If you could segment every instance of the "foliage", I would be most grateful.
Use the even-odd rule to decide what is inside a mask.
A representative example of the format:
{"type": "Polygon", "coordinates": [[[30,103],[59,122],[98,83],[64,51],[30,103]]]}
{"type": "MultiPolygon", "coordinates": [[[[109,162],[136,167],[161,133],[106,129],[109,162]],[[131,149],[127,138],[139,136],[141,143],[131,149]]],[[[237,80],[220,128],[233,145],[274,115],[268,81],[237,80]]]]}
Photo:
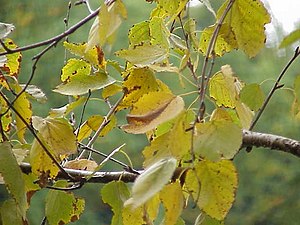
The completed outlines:
{"type": "MultiPolygon", "coordinates": [[[[98,171],[110,160],[123,166],[125,170],[116,174],[106,173],[109,181],[101,190],[102,201],[111,206],[113,213],[112,224],[184,224],[184,209],[190,202],[199,208],[199,215],[195,220],[195,224],[223,224],[234,202],[238,185],[237,169],[232,161],[243,147],[243,129],[252,130],[276,89],[281,89],[280,80],[288,68],[300,53],[298,48],[266,98],[259,83],[245,84],[230,65],[224,65],[215,72],[214,61],[235,50],[243,51],[249,58],[255,57],[265,45],[264,26],[270,22],[270,16],[260,0],[226,0],[215,13],[209,1],[203,1],[207,8],[215,17],[213,24],[198,32],[196,21],[188,16],[188,0],[158,0],[137,3],[146,6],[151,2],[154,6],[147,20],[133,24],[128,33],[128,48],[115,51],[118,61],[106,57],[106,47],[113,44],[123,20],[128,17],[126,7],[121,0],[111,0],[101,4],[100,8],[61,34],[43,42],[25,47],[18,47],[8,36],[15,27],[10,24],[0,23],[0,83],[2,87],[0,94],[0,171],[11,198],[5,201],[1,208],[1,224],[27,224],[26,212],[30,206],[32,195],[46,188],[50,189],[46,198],[44,224],[64,224],[78,220],[85,207],[84,199],[74,196],[73,190],[84,187],[85,183],[96,180],[98,171]],[[45,101],[46,97],[42,90],[30,83],[35,74],[35,68],[39,61],[50,48],[59,44],[62,39],[95,17],[88,36],[87,43],[72,43],[65,40],[62,45],[73,56],[66,60],[60,75],[61,84],[53,88],[54,92],[67,96],[69,100],[64,107],[52,109],[46,118],[38,117],[31,107],[32,101],[45,101]],[[109,133],[116,128],[135,135],[141,134],[147,137],[148,145],[142,150],[144,171],[136,171],[132,165],[113,159],[114,155],[121,151],[130,162],[130,157],[122,149],[123,145],[114,149],[107,155],[93,148],[96,141],[109,139],[109,133]],[[44,45],[48,46],[35,56],[30,79],[26,84],[21,83],[19,77],[23,52],[44,45]],[[168,72],[182,84],[182,91],[187,84],[192,84],[194,90],[180,95],[160,79],[160,74],[168,72]],[[105,115],[92,115],[85,119],[87,103],[93,100],[106,102],[109,109],[105,115]],[[131,188],[125,184],[129,176],[136,180],[131,188]],[[98,163],[92,159],[95,153],[105,157],[98,163]],[[188,95],[195,99],[189,106],[186,99],[188,95]],[[25,167],[29,161],[31,171],[25,171],[25,167]],[[70,169],[78,171],[76,176],[70,174],[70,169]],[[124,114],[128,124],[122,123],[124,114]]],[[[295,80],[293,92],[295,97],[293,107],[294,116],[299,118],[299,75],[295,80]]],[[[283,48],[295,40],[295,33],[282,43],[283,48]]]]}

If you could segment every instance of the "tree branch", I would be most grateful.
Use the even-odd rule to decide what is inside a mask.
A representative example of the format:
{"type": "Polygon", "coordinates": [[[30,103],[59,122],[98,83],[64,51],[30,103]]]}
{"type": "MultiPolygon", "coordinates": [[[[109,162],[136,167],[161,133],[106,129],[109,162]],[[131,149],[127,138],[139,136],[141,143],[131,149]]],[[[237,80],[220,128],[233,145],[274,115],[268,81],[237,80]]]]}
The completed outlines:
{"type": "MultiPolygon", "coordinates": [[[[243,142],[242,147],[249,147],[247,146],[256,147],[262,147],[267,148],[272,150],[276,150],[286,152],[294,155],[300,158],[300,141],[295,140],[280,136],[271,134],[261,133],[243,130],[243,142]]],[[[116,181],[120,180],[127,183],[134,182],[139,174],[143,173],[143,170],[140,170],[135,173],[127,172],[129,171],[105,172],[98,172],[79,170],[70,169],[64,168],[65,173],[59,172],[57,178],[58,179],[64,179],[68,180],[70,178],[66,174],[75,179],[71,181],[77,180],[84,183],[86,182],[91,183],[107,183],[112,181],[116,181]],[[90,179],[85,179],[91,175],[93,175],[90,179]]],[[[31,172],[31,165],[27,163],[21,163],[20,168],[21,166],[22,171],[27,174],[31,172]]],[[[178,167],[175,171],[173,177],[175,179],[179,178],[181,175],[187,168],[178,167]]]]}
{"type": "Polygon", "coordinates": [[[298,157],[300,157],[300,141],[295,140],[288,138],[272,134],[260,133],[251,131],[243,130],[243,142],[242,147],[261,147],[268,148],[272,150],[276,150],[286,152],[294,155],[298,157]]]}

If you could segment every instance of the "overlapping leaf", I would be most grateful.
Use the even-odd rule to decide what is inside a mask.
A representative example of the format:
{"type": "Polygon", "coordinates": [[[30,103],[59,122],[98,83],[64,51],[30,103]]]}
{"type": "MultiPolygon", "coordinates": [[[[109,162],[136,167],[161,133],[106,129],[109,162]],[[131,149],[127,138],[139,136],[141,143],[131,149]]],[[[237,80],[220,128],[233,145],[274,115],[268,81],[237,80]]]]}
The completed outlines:
{"type": "MultiPolygon", "coordinates": [[[[2,115],[0,119],[1,119],[1,123],[2,129],[4,132],[9,132],[12,120],[12,115],[10,110],[8,110],[8,106],[6,101],[1,96],[0,99],[0,111],[1,115],[2,115]],[[6,113],[6,114],[3,113],[7,112],[6,113]]],[[[0,134],[0,142],[4,141],[3,140],[2,134],[0,134]]]]}
{"type": "Polygon", "coordinates": [[[91,65],[88,63],[86,61],[72,58],[71,59],[70,58],[64,67],[63,67],[61,75],[61,81],[64,82],[71,80],[73,76],[81,76],[90,75],[91,71],[91,65]]]}
{"type": "MultiPolygon", "coordinates": [[[[225,19],[225,23],[229,24],[233,31],[237,42],[238,48],[242,50],[250,57],[256,56],[259,51],[263,48],[266,38],[264,25],[270,22],[271,18],[266,9],[261,1],[241,0],[236,0],[233,5],[230,11],[225,19]]],[[[230,0],[227,0],[220,8],[216,15],[219,20],[230,0]]]]}
{"type": "Polygon", "coordinates": [[[264,102],[265,96],[259,84],[256,84],[252,83],[254,84],[249,84],[242,88],[244,89],[241,90],[240,97],[241,101],[247,105],[250,109],[257,112],[264,102]]]}
{"type": "Polygon", "coordinates": [[[133,208],[136,208],[142,205],[157,193],[168,183],[171,178],[176,167],[176,159],[172,158],[165,158],[157,162],[145,169],[145,170],[136,180],[133,185],[132,190],[132,197],[125,202],[125,205],[129,206],[133,208]]]}
{"type": "Polygon", "coordinates": [[[201,209],[210,216],[219,220],[223,220],[228,213],[233,203],[237,186],[238,181],[237,174],[236,170],[232,161],[227,160],[223,160],[219,162],[215,163],[205,160],[197,163],[194,169],[189,171],[187,175],[185,184],[188,190],[192,195],[198,206],[201,209]]]}

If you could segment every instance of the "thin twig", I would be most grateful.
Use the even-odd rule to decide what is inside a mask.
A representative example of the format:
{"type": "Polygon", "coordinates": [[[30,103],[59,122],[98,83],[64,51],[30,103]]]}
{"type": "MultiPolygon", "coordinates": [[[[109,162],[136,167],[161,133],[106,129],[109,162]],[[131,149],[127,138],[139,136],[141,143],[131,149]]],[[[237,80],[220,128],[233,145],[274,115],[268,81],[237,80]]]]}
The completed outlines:
{"type": "Polygon", "coordinates": [[[0,56],[10,54],[17,52],[27,51],[28,50],[33,49],[46,45],[51,44],[51,47],[58,43],[61,40],[65,37],[71,34],[77,30],[79,28],[85,24],[98,15],[100,8],[97,9],[97,10],[83,19],[74,25],[64,32],[49,39],[39,42],[25,46],[14,49],[10,49],[7,51],[0,53],[0,56]]]}
{"type": "MultiPolygon", "coordinates": [[[[104,118],[101,124],[95,133],[86,146],[89,147],[91,147],[94,143],[98,137],[101,132],[109,122],[109,118],[114,114],[116,110],[123,98],[123,96],[118,99],[118,100],[114,105],[109,111],[105,117],[104,118]]],[[[78,159],[82,159],[85,152],[85,150],[84,149],[78,157],[78,159]]]]}
{"type": "Polygon", "coordinates": [[[218,35],[222,25],[227,15],[232,7],[235,0],[230,0],[230,1],[226,7],[221,17],[218,22],[217,21],[216,27],[213,33],[207,49],[202,68],[201,75],[201,81],[200,94],[199,92],[200,98],[200,105],[197,117],[197,119],[199,122],[203,119],[205,111],[205,107],[204,102],[205,97],[206,87],[208,83],[208,78],[210,77],[206,77],[206,72],[209,59],[209,58],[212,54],[214,50],[218,35]]]}
{"type": "Polygon", "coordinates": [[[295,51],[293,56],[290,60],[286,65],[279,75],[277,79],[269,93],[264,102],[262,106],[258,111],[250,126],[249,130],[252,130],[261,116],[263,112],[268,104],[275,91],[281,87],[281,86],[279,83],[288,69],[291,65],[296,59],[300,54],[300,51],[299,46],[298,46],[295,51]]]}

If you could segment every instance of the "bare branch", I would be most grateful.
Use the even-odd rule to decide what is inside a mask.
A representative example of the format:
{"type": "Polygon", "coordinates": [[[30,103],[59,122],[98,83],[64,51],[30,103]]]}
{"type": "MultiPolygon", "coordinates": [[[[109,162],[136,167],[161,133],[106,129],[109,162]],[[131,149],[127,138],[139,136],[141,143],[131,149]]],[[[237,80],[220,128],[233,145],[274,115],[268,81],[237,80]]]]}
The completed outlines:
{"type": "Polygon", "coordinates": [[[295,140],[288,138],[272,134],[260,133],[251,131],[243,130],[243,142],[242,147],[262,147],[267,148],[272,150],[276,150],[286,152],[294,155],[298,157],[300,157],[300,141],[295,140]]]}

